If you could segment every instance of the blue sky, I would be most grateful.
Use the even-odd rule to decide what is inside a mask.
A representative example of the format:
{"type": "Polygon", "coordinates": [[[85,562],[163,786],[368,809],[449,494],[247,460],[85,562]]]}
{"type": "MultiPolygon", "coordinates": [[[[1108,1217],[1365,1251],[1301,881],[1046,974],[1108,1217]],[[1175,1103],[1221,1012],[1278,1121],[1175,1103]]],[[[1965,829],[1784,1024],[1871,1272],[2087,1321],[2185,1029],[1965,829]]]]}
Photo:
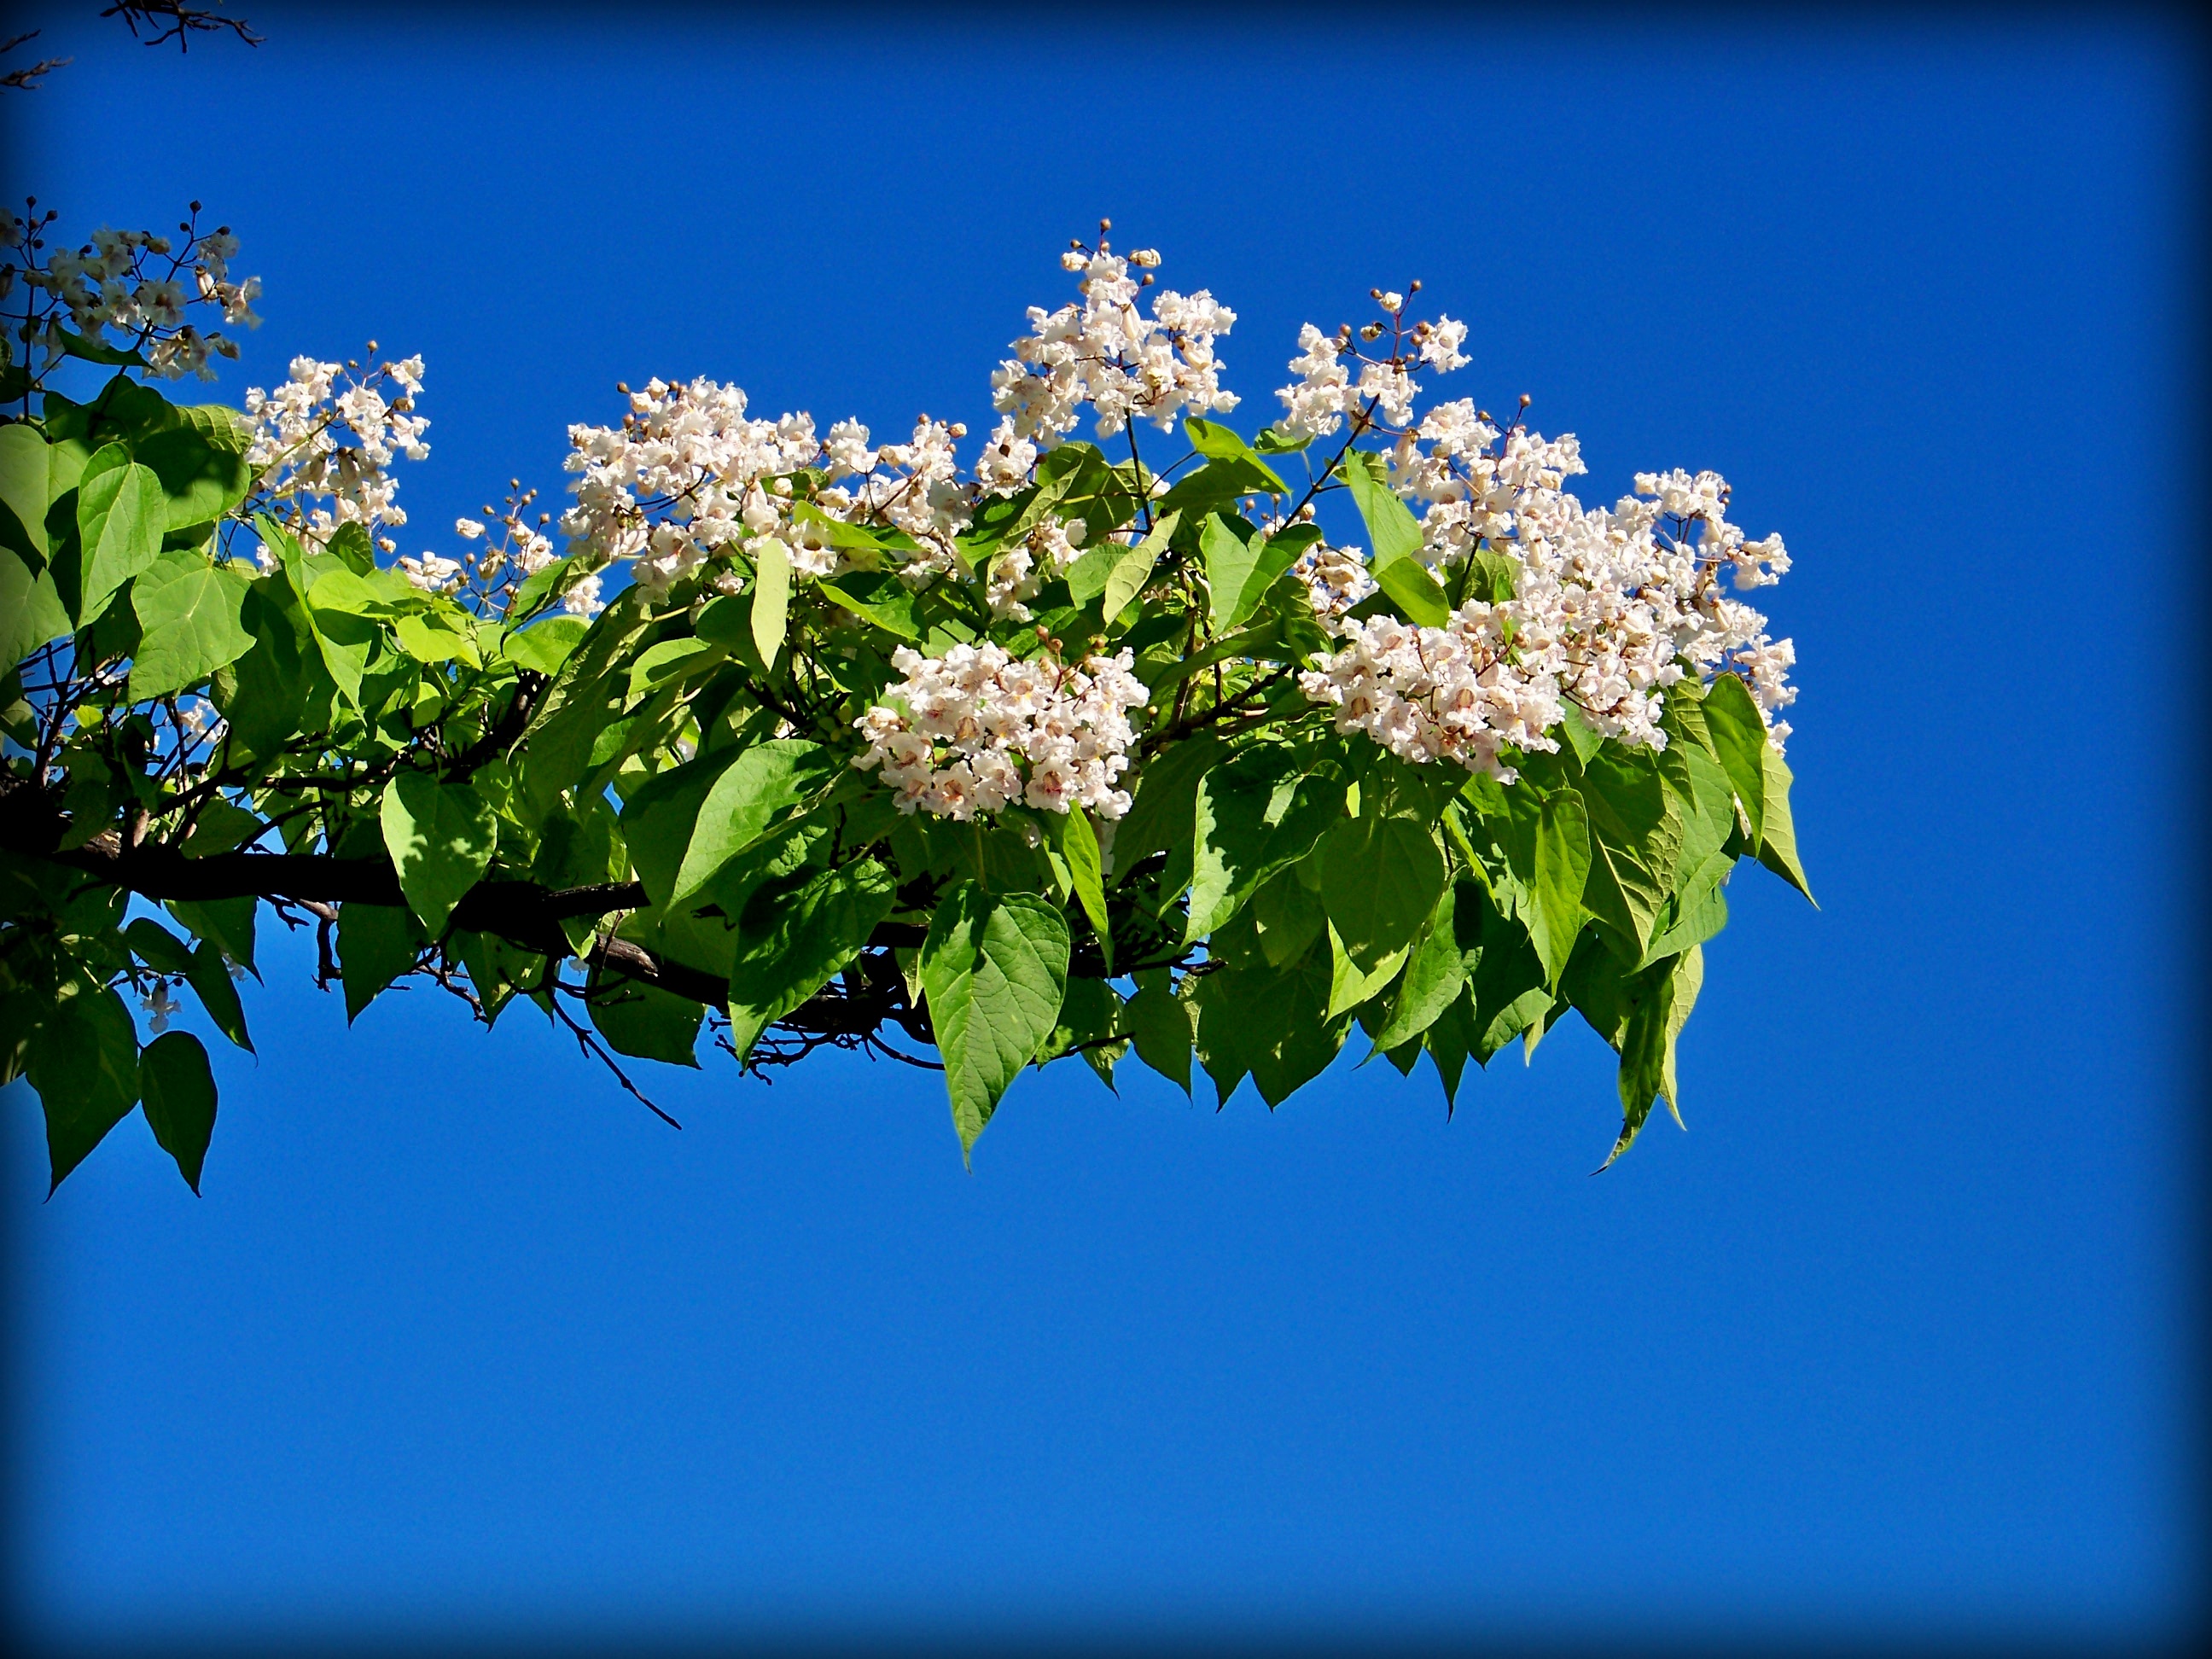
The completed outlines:
{"type": "Polygon", "coordinates": [[[301,943],[264,947],[255,1062],[216,1044],[225,1096],[200,1200],[133,1119],[46,1205],[34,1098],[9,1091],[0,1169],[13,1271],[15,1593],[33,1629],[88,1636],[274,1629],[1024,1628],[1084,1619],[1309,1631],[2166,1631],[2190,1609],[2189,1073],[2179,1044],[2197,884],[2185,693],[2200,663],[2184,376],[2202,360],[2185,281],[2192,96],[2179,43],[2145,24],[1761,29],[1747,15],[1503,33],[1440,15],[1386,42],[1319,13],[1054,27],[985,21],[912,33],[876,12],[812,35],[667,13],[522,23],[247,9],[269,44],[143,51],[81,6],[43,21],[75,63],[9,109],[9,183],[64,209],[67,229],[173,223],[193,196],[238,230],[268,319],[219,394],[270,382],[293,353],[422,352],[433,455],[402,486],[422,541],[519,477],[556,494],[565,423],[613,417],[615,380],[707,374],[822,418],[983,417],[988,372],[1030,305],[1066,297],[1055,251],[1103,216],[1241,314],[1222,354],[1259,425],[1302,319],[1334,326],[1373,285],[1403,285],[1474,326],[1458,392],[1581,435],[1596,500],[1655,465],[1718,468],[1751,534],[1783,531],[1796,563],[1768,608],[1798,647],[1797,815],[1820,913],[1756,871],[1741,876],[1681,1055],[1687,1135],[1661,1124],[1595,1181],[1618,1120],[1607,1054],[1579,1026],[1470,1079],[1448,1124],[1432,1076],[1339,1067],[1272,1117],[1248,1091],[1218,1115],[1132,1069],[1116,1101],[1073,1066],[1018,1084],[964,1175],[935,1079],[835,1057],[764,1089],[721,1066],[654,1079],[669,1131],[518,1010],[488,1036],[421,991],[389,998],[349,1033],[301,943]]]}

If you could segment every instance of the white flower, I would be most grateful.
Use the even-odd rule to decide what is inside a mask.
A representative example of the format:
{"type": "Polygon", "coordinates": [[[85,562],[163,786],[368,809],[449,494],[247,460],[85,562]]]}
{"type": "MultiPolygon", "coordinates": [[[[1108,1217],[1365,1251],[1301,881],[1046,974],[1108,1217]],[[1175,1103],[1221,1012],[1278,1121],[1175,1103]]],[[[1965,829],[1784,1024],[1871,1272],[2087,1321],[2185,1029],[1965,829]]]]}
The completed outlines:
{"type": "Polygon", "coordinates": [[[246,458],[270,499],[291,501],[295,510],[289,527],[310,544],[323,544],[345,524],[356,523],[371,532],[407,522],[389,467],[402,453],[410,460],[426,459],[429,447],[421,440],[428,421],[410,411],[421,386],[422,360],[417,357],[385,365],[368,378],[339,386],[343,365],[299,356],[290,362],[287,382],[270,391],[249,386],[244,404],[255,428],[246,458]],[[386,399],[379,387],[389,382],[402,388],[398,399],[386,399]]]}
{"type": "Polygon", "coordinates": [[[1227,411],[1238,401],[1221,387],[1214,342],[1232,329],[1237,316],[1205,290],[1188,296],[1164,289],[1154,295],[1148,317],[1137,306],[1140,285],[1128,276],[1129,268],[1157,265],[1159,256],[1147,249],[1124,261],[1103,245],[1092,254],[1073,251],[1061,257],[1063,269],[1080,273],[1079,301],[1052,313],[1030,308],[1030,337],[1012,343],[1015,355],[992,375],[993,405],[1005,418],[993,443],[1030,441],[1048,449],[1075,428],[1087,405],[1101,437],[1118,433],[1133,419],[1146,419],[1167,430],[1178,416],[1227,411]]]}
{"type": "Polygon", "coordinates": [[[158,1034],[167,1030],[174,1014],[180,1011],[183,1005],[174,999],[167,981],[156,980],[150,994],[142,995],[140,1000],[143,1009],[150,1016],[149,1024],[153,1031],[158,1034]]]}
{"type": "Polygon", "coordinates": [[[592,574],[583,577],[567,590],[562,600],[563,609],[568,614],[590,618],[605,608],[601,594],[601,580],[599,574],[592,574]]]}
{"type": "Polygon", "coordinates": [[[464,568],[459,562],[427,551],[418,559],[404,556],[396,561],[396,567],[410,584],[423,592],[442,592],[459,584],[465,576],[464,568]]]}
{"type": "Polygon", "coordinates": [[[1091,658],[1078,667],[1048,656],[1018,660],[995,644],[956,646],[941,658],[926,658],[908,647],[896,652],[892,664],[906,678],[887,689],[889,702],[871,707],[855,724],[870,747],[853,764],[863,769],[879,767],[899,811],[965,819],[1022,801],[1035,810],[1066,812],[1078,805],[1097,818],[1116,819],[1128,810],[1131,797],[1114,782],[1129,764],[1127,751],[1135,737],[1125,711],[1142,704],[1150,694],[1133,673],[1133,654],[1091,658]]]}

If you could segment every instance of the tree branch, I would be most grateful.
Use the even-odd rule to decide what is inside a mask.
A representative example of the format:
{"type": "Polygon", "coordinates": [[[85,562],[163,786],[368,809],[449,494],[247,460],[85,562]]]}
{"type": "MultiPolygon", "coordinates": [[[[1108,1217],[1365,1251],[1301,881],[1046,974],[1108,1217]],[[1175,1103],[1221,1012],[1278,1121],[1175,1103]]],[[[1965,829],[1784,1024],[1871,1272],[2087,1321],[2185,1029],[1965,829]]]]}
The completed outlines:
{"type": "MultiPolygon", "coordinates": [[[[11,788],[0,781],[0,848],[44,860],[149,899],[202,902],[245,897],[303,907],[321,918],[325,933],[337,914],[331,907],[353,902],[400,907],[407,902],[389,860],[337,857],[331,854],[234,852],[191,859],[165,842],[128,846],[112,830],[74,849],[60,846],[68,822],[51,794],[20,780],[11,788]]],[[[574,955],[593,966],[715,1009],[727,1003],[726,980],[613,935],[576,951],[559,926],[562,921],[647,908],[652,899],[636,880],[555,890],[528,880],[501,878],[478,882],[461,900],[451,915],[452,928],[495,934],[525,950],[558,961],[574,955]]],[[[918,1042],[934,1044],[927,1014],[908,1000],[891,950],[921,945],[927,929],[910,922],[879,923],[864,951],[860,984],[835,980],[777,1024],[784,1029],[848,1042],[868,1036],[889,1023],[918,1042]]]]}

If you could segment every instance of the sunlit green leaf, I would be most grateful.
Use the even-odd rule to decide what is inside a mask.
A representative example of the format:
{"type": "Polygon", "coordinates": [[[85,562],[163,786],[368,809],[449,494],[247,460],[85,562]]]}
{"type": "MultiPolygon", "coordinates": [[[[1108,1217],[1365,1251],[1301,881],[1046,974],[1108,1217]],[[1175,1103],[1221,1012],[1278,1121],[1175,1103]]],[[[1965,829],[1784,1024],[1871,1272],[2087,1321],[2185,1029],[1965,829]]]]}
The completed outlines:
{"type": "Polygon", "coordinates": [[[732,1043],[740,1062],[745,1059],[762,1030],[800,1006],[860,951],[894,903],[896,881],[890,871],[874,861],[864,860],[817,874],[789,894],[779,895],[759,927],[744,927],[730,973],[729,1005],[732,1043]]]}
{"type": "Polygon", "coordinates": [[[966,1160],[1012,1080],[1037,1054],[1058,1023],[1072,943],[1065,917],[1046,900],[1030,893],[994,896],[969,881],[943,896],[922,950],[921,969],[927,1007],[944,1064],[954,1123],[966,1160]]]}
{"type": "Polygon", "coordinates": [[[441,781],[428,772],[405,771],[394,777],[382,792],[380,813],[383,837],[410,908],[433,936],[441,933],[454,907],[483,875],[495,846],[496,825],[489,805],[467,784],[441,781]]]}
{"type": "Polygon", "coordinates": [[[1412,817],[1368,817],[1346,820],[1322,838],[1318,849],[1322,897],[1347,956],[1364,973],[1410,945],[1431,913],[1446,879],[1446,866],[1427,827],[1412,817]]]}
{"type": "Polygon", "coordinates": [[[166,504],[159,479],[150,469],[129,462],[120,446],[108,446],[87,465],[88,480],[80,485],[77,507],[79,594],[75,613],[81,625],[100,615],[117,590],[151,566],[160,555],[166,520],[166,504]],[[111,458],[111,465],[100,468],[102,458],[111,458]]]}
{"type": "Polygon", "coordinates": [[[1389,485],[1387,458],[1378,453],[1354,450],[1345,456],[1341,472],[1368,531],[1371,544],[1370,570],[1379,581],[1384,568],[1401,559],[1417,559],[1422,544],[1422,531],[1409,508],[1389,485]]]}
{"type": "Polygon", "coordinates": [[[142,632],[142,647],[131,671],[130,690],[136,700],[162,696],[189,687],[246,654],[256,642],[241,622],[247,586],[243,579],[193,553],[167,554],[138,574],[132,588],[132,603],[142,632]]]}

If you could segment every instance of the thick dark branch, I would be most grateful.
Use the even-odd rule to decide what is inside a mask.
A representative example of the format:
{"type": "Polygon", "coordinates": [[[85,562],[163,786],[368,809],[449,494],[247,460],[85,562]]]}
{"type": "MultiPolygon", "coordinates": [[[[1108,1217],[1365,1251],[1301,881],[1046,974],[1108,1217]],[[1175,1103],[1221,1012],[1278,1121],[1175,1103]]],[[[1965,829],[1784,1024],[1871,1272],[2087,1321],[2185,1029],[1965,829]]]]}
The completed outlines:
{"type": "MultiPolygon", "coordinates": [[[[129,846],[112,830],[73,849],[60,846],[68,823],[49,793],[21,782],[0,793],[0,848],[40,858],[152,900],[206,901],[249,897],[309,908],[327,924],[335,913],[329,907],[352,902],[401,907],[406,902],[392,865],[385,859],[343,859],[329,854],[235,852],[191,859],[164,842],[129,846]]],[[[652,902],[642,884],[634,881],[556,890],[520,878],[481,881],[463,897],[450,920],[453,928],[495,934],[524,949],[556,961],[578,954],[588,964],[717,1009],[729,998],[726,981],[619,937],[603,938],[576,951],[559,926],[562,921],[647,908],[652,902]]],[[[856,976],[833,981],[778,1026],[834,1040],[860,1040],[891,1024],[920,1044],[934,1043],[925,1011],[911,1003],[890,951],[921,945],[927,930],[914,923],[884,922],[876,929],[856,976]]]]}
{"type": "Polygon", "coordinates": [[[709,973],[665,958],[629,940],[611,937],[592,946],[587,961],[633,981],[651,985],[709,1007],[720,1007],[728,1000],[728,983],[709,973]]]}

